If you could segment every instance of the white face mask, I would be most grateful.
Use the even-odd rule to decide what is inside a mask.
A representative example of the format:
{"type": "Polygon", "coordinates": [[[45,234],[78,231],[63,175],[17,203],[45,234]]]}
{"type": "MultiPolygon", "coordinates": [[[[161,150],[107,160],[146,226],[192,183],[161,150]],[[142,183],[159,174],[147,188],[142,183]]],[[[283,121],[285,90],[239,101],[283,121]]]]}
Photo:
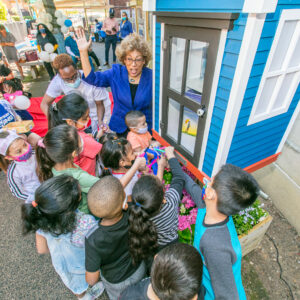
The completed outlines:
{"type": "Polygon", "coordinates": [[[74,32],[69,32],[69,35],[72,37],[74,37],[75,33],[74,35],[74,32]]]}
{"type": "Polygon", "coordinates": [[[140,134],[144,134],[147,133],[148,129],[147,125],[146,127],[140,128],[139,128],[137,132],[140,134]]]}

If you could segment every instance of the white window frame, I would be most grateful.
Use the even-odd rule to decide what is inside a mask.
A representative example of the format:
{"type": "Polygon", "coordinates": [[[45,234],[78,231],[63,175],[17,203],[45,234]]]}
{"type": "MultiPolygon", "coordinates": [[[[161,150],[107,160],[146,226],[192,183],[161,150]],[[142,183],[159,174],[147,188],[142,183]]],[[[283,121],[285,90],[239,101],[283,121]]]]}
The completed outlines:
{"type": "Polygon", "coordinates": [[[300,9],[292,9],[290,10],[283,10],[280,19],[278,26],[265,68],[259,87],[247,125],[250,125],[259,122],[286,112],[287,112],[294,95],[299,83],[300,79],[300,65],[295,67],[288,67],[291,59],[298,40],[300,37],[300,9]],[[282,30],[286,21],[292,21],[297,20],[298,22],[296,26],[295,30],[292,36],[290,45],[286,53],[284,60],[280,69],[275,71],[269,71],[273,60],[282,30]],[[258,114],[256,112],[265,83],[266,79],[277,76],[278,78],[276,85],[265,112],[258,114]],[[276,109],[273,108],[276,99],[281,87],[286,74],[292,73],[296,72],[293,79],[289,90],[285,97],[284,101],[282,106],[276,109]]]}

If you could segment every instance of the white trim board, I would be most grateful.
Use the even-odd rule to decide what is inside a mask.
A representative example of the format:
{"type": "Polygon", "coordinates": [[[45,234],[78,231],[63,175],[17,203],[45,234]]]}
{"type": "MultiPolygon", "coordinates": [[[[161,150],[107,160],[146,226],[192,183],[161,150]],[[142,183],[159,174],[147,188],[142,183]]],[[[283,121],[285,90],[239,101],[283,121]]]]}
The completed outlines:
{"type": "Polygon", "coordinates": [[[292,58],[297,44],[300,38],[300,9],[287,9],[282,11],[275,35],[262,77],[259,86],[254,102],[247,125],[253,124],[287,112],[300,80],[300,65],[289,67],[292,58]],[[279,43],[283,28],[287,21],[298,21],[297,25],[292,36],[283,61],[281,67],[274,71],[270,71],[274,58],[277,53],[277,47],[279,43]],[[259,114],[256,112],[261,100],[261,96],[264,90],[267,80],[274,77],[278,78],[274,89],[270,96],[269,103],[265,110],[259,114]],[[294,74],[295,74],[291,81],[291,85],[288,92],[283,99],[282,105],[280,107],[274,108],[274,104],[280,91],[285,78],[289,74],[294,74]]]}
{"type": "Polygon", "coordinates": [[[277,153],[281,152],[284,145],[293,126],[296,120],[300,110],[300,101],[298,101],[298,103],[295,109],[287,127],[285,132],[277,149],[276,153],[277,153]]]}
{"type": "MultiPolygon", "coordinates": [[[[159,102],[159,124],[162,119],[162,103],[163,85],[163,73],[164,63],[163,65],[164,57],[164,53],[162,45],[163,45],[165,34],[165,24],[163,23],[161,23],[161,43],[160,48],[161,46],[160,53],[160,83],[159,102]]],[[[159,133],[161,136],[161,131],[160,124],[159,125],[159,133]]]]}
{"type": "Polygon", "coordinates": [[[155,123],[156,119],[155,112],[155,80],[156,70],[155,66],[156,60],[156,54],[155,50],[156,46],[156,17],[157,16],[153,15],[152,20],[153,35],[152,44],[152,51],[153,55],[152,66],[152,99],[152,128],[155,128],[155,123]]]}
{"type": "Polygon", "coordinates": [[[142,7],[143,11],[156,11],[156,0],[143,0],[143,4],[142,7]]]}
{"type": "Polygon", "coordinates": [[[215,101],[216,95],[219,79],[222,63],[227,35],[227,30],[223,29],[221,32],[220,36],[219,45],[217,56],[212,85],[207,114],[204,132],[203,136],[201,149],[199,162],[198,167],[199,171],[203,169],[203,165],[208,137],[210,128],[212,115],[215,101]]]}
{"type": "Polygon", "coordinates": [[[241,47],[231,89],[225,117],[219,142],[215,160],[212,173],[212,177],[217,173],[222,165],[226,163],[236,125],[242,104],[245,92],[255,56],[265,20],[266,14],[249,14],[247,20],[241,47]]]}
{"type": "Polygon", "coordinates": [[[278,0],[245,0],[244,3],[242,11],[244,13],[271,13],[275,11],[276,9],[278,0]]]}

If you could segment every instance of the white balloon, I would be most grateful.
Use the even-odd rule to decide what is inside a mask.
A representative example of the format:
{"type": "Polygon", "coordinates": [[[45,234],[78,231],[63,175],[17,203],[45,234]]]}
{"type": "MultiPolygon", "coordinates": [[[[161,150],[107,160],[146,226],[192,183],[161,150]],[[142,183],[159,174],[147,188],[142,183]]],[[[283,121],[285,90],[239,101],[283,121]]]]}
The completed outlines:
{"type": "Polygon", "coordinates": [[[40,59],[45,62],[49,62],[51,61],[50,59],[50,55],[49,53],[45,51],[41,51],[39,54],[40,59]]]}
{"type": "Polygon", "coordinates": [[[51,30],[52,32],[53,28],[52,24],[48,23],[46,25],[48,28],[50,32],[51,30]]]}
{"type": "Polygon", "coordinates": [[[47,45],[46,43],[44,47],[45,51],[47,51],[49,53],[53,53],[54,51],[54,47],[51,43],[47,43],[47,45]]]}
{"type": "Polygon", "coordinates": [[[51,14],[49,13],[47,13],[46,16],[47,21],[49,22],[53,21],[51,20],[53,19],[51,14]]]}
{"type": "Polygon", "coordinates": [[[61,32],[65,34],[68,33],[68,28],[66,26],[62,26],[61,28],[61,32]]]}
{"type": "Polygon", "coordinates": [[[51,52],[50,57],[51,62],[53,62],[55,58],[58,54],[56,53],[52,53],[51,52]]]}
{"type": "Polygon", "coordinates": [[[57,24],[61,26],[65,25],[64,24],[65,19],[61,17],[60,16],[57,20],[57,24]]]}
{"type": "Polygon", "coordinates": [[[63,14],[61,11],[57,10],[55,12],[55,17],[60,18],[64,15],[63,14]]]}
{"type": "Polygon", "coordinates": [[[16,96],[14,102],[14,106],[18,109],[25,110],[29,108],[31,104],[29,98],[23,95],[19,95],[21,96],[16,96]]]}

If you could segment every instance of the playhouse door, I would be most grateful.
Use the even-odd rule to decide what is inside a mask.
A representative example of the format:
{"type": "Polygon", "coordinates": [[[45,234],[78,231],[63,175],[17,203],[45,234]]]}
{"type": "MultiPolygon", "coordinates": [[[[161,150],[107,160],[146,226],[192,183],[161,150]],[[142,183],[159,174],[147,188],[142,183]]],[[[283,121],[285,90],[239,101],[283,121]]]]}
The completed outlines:
{"type": "Polygon", "coordinates": [[[163,46],[164,50],[163,88],[162,103],[161,136],[172,145],[194,165],[198,166],[207,112],[208,104],[220,35],[220,30],[202,28],[186,27],[170,25],[166,25],[165,34],[165,38],[163,46]]]}

